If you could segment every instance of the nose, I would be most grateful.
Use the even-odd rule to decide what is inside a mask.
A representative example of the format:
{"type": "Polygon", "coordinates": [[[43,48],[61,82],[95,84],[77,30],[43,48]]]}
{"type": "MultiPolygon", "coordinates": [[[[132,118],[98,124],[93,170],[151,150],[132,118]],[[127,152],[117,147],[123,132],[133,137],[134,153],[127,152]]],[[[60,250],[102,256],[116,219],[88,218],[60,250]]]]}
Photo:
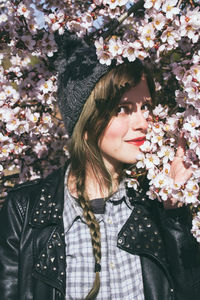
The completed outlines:
{"type": "Polygon", "coordinates": [[[148,127],[148,123],[141,110],[136,110],[138,111],[134,112],[130,115],[130,125],[132,130],[137,131],[135,130],[139,131],[146,132],[148,127]]]}

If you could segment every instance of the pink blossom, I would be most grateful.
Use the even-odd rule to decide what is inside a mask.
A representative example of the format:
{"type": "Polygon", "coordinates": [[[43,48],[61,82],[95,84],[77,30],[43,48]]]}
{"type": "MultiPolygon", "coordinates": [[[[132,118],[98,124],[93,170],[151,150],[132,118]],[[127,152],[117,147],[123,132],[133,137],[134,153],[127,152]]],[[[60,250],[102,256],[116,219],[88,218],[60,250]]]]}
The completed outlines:
{"type": "Polygon", "coordinates": [[[30,8],[29,8],[22,2],[20,2],[18,6],[17,12],[18,14],[23,16],[28,19],[30,18],[31,14],[30,8]]]}
{"type": "Polygon", "coordinates": [[[145,2],[144,7],[148,9],[153,7],[154,9],[159,10],[162,2],[162,0],[155,0],[157,1],[153,0],[145,0],[145,2]]]}
{"type": "Polygon", "coordinates": [[[165,24],[166,20],[164,16],[162,15],[164,14],[159,13],[154,15],[153,16],[153,23],[154,27],[158,30],[162,30],[165,24]]]}
{"type": "Polygon", "coordinates": [[[178,1],[179,0],[165,0],[162,6],[163,13],[164,11],[166,14],[166,18],[168,19],[172,19],[174,15],[178,14],[180,10],[178,9],[180,8],[176,7],[176,5],[178,1]]]}
{"type": "Polygon", "coordinates": [[[113,57],[119,55],[121,55],[123,50],[123,46],[121,40],[116,38],[117,37],[113,37],[109,40],[108,47],[110,52],[113,57]]]}

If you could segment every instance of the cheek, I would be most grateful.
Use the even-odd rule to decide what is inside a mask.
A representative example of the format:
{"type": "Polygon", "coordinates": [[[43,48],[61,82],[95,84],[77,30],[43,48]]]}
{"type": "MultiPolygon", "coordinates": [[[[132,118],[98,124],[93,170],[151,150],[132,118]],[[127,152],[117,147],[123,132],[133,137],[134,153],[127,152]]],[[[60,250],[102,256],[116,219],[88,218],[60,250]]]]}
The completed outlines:
{"type": "Polygon", "coordinates": [[[107,127],[104,133],[104,137],[108,138],[112,138],[123,137],[123,135],[125,135],[128,129],[128,120],[125,119],[121,120],[117,119],[119,120],[114,120],[110,122],[110,123],[107,127]]]}

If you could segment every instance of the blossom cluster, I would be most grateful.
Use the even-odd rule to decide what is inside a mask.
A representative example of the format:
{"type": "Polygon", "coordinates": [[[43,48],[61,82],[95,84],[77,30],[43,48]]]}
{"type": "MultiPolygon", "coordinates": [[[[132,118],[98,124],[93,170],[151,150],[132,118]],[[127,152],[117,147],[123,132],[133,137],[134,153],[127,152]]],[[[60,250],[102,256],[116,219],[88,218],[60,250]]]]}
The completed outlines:
{"type": "MultiPolygon", "coordinates": [[[[200,109],[199,111],[200,97],[199,89],[200,83],[200,51],[198,51],[189,59],[184,59],[180,62],[173,62],[167,66],[170,71],[170,75],[163,74],[167,84],[169,84],[171,76],[176,80],[178,89],[174,89],[175,93],[175,101],[173,109],[166,105],[157,105],[153,111],[149,120],[149,125],[146,142],[141,147],[142,153],[138,159],[136,166],[137,170],[146,170],[149,181],[149,190],[147,193],[150,199],[157,199],[164,201],[171,199],[175,202],[194,207],[198,212],[200,203],[200,158],[199,154],[200,128],[200,109]],[[170,168],[176,154],[176,150],[178,146],[178,139],[182,133],[186,141],[185,153],[182,159],[187,166],[192,170],[192,175],[187,182],[175,183],[170,176],[170,168]]],[[[199,241],[200,240],[199,213],[193,218],[193,224],[192,233],[199,241]]],[[[135,179],[130,177],[128,181],[128,185],[138,189],[138,185],[135,179]]],[[[158,97],[162,97],[162,90],[160,84],[157,84],[158,92],[158,97]]]]}
{"type": "MultiPolygon", "coordinates": [[[[157,106],[154,110],[154,116],[149,125],[147,140],[142,147],[144,154],[135,166],[141,170],[146,169],[150,182],[149,197],[153,199],[157,197],[164,202],[170,195],[178,201],[198,207],[199,203],[199,186],[200,176],[199,172],[200,146],[200,100],[199,96],[200,76],[200,52],[199,48],[200,26],[200,17],[199,0],[145,0],[143,8],[140,0],[93,0],[89,1],[69,0],[60,1],[56,0],[1,0],[0,5],[0,153],[0,180],[2,187],[29,179],[44,176],[63,163],[66,158],[67,152],[66,143],[67,139],[56,103],[57,74],[55,68],[50,62],[58,50],[55,38],[57,34],[62,35],[66,29],[77,34],[81,38],[87,37],[96,47],[98,58],[102,64],[110,65],[113,59],[119,64],[125,60],[133,61],[137,58],[143,59],[152,64],[156,82],[157,97],[162,104],[157,106]],[[169,175],[170,165],[174,157],[177,144],[177,137],[181,130],[187,141],[187,147],[184,158],[185,162],[191,166],[193,174],[189,181],[180,185],[174,185],[169,175]],[[133,13],[126,15],[137,1],[141,7],[133,13]],[[109,28],[117,21],[114,31],[109,32],[109,28]]],[[[198,239],[200,235],[199,214],[194,220],[193,233],[198,239]]],[[[137,187],[137,181],[132,179],[128,184],[137,187]]]]}
{"type": "Polygon", "coordinates": [[[97,54],[101,63],[109,65],[114,58],[118,63],[122,63],[124,58],[126,58],[130,61],[133,61],[137,58],[143,59],[151,56],[152,52],[156,53],[157,62],[160,60],[162,55],[179,47],[184,51],[186,47],[190,48],[191,45],[198,42],[200,34],[200,12],[199,7],[194,8],[189,6],[182,11],[177,6],[179,0],[160,0],[154,1],[150,0],[146,0],[144,6],[146,9],[143,19],[139,18],[136,16],[131,16],[126,19],[123,24],[123,29],[120,26],[118,30],[123,30],[123,35],[121,37],[117,32],[108,40],[106,40],[101,37],[94,43],[97,49],[97,54]]]}
{"type": "Polygon", "coordinates": [[[0,160],[1,196],[4,196],[4,186],[43,176],[50,172],[59,165],[63,163],[67,153],[66,148],[66,138],[62,123],[56,105],[56,73],[49,70],[48,60],[57,50],[57,45],[51,32],[39,29],[31,1],[22,1],[19,3],[15,1],[1,3],[1,13],[0,17],[1,35],[0,68],[0,80],[1,82],[0,91],[0,160]]]}
{"type": "MultiPolygon", "coordinates": [[[[150,199],[158,199],[165,201],[172,197],[175,201],[184,203],[185,204],[192,204],[195,206],[199,205],[200,201],[199,196],[199,184],[200,180],[199,161],[191,157],[188,160],[187,153],[187,149],[185,157],[183,157],[184,162],[188,164],[192,170],[192,175],[187,182],[175,183],[170,176],[170,166],[175,157],[178,144],[178,137],[180,134],[180,124],[184,118],[185,112],[173,114],[169,117],[168,114],[168,108],[164,107],[159,104],[153,111],[153,117],[152,121],[149,121],[149,125],[148,132],[146,137],[147,139],[141,147],[142,153],[139,158],[135,168],[146,170],[147,172],[147,177],[150,182],[150,187],[147,193],[150,199]]],[[[189,144],[188,148],[195,146],[190,144],[189,144]]],[[[198,133],[200,137],[200,132],[198,132],[198,133]]]]}

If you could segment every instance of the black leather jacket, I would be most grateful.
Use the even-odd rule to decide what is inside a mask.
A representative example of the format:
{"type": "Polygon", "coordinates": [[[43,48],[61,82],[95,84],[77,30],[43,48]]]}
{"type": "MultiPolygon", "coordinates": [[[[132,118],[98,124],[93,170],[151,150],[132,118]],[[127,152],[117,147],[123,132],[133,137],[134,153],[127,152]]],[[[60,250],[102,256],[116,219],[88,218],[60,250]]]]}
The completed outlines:
{"type": "MultiPolygon", "coordinates": [[[[38,180],[20,185],[11,191],[0,213],[0,300],[64,300],[66,276],[64,231],[62,215],[64,198],[64,179],[65,169],[61,168],[43,180],[38,180]]],[[[161,204],[156,201],[147,200],[140,195],[129,195],[135,208],[118,235],[118,247],[130,253],[140,255],[143,278],[145,300],[200,300],[200,255],[199,246],[190,233],[188,210],[184,208],[168,211],[164,211],[161,204]]]]}

